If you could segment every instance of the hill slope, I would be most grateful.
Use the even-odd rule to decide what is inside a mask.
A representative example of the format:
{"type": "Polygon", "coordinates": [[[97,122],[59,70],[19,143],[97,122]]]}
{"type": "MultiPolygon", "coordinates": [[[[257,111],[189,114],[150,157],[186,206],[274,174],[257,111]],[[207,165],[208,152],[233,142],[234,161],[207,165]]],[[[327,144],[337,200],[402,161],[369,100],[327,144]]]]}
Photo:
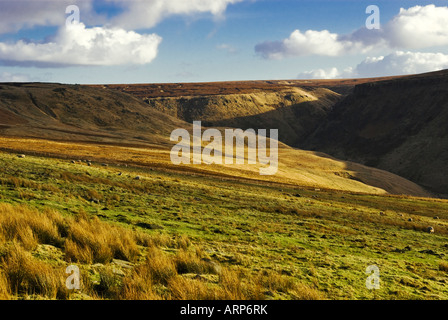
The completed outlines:
{"type": "MultiPolygon", "coordinates": [[[[153,166],[217,176],[306,186],[310,187],[380,194],[389,193],[422,196],[431,195],[415,184],[393,174],[348,162],[340,161],[322,154],[298,150],[280,143],[278,171],[278,175],[261,177],[259,173],[259,165],[208,165],[179,167],[172,164],[170,160],[170,151],[174,143],[169,140],[170,132],[176,128],[192,128],[189,124],[155,110],[140,100],[125,93],[113,91],[109,89],[55,84],[2,84],[0,90],[1,135],[5,136],[0,143],[0,148],[9,151],[47,155],[75,159],[96,159],[103,162],[124,163],[134,165],[153,166]],[[6,137],[19,137],[28,139],[12,139],[6,137]],[[58,144],[48,140],[59,140],[58,144]],[[91,142],[86,145],[81,142],[91,142]],[[47,140],[29,139],[36,138],[47,140]]],[[[304,92],[301,99],[313,101],[313,97],[304,92]]]]}
{"type": "Polygon", "coordinates": [[[111,85],[106,88],[128,92],[145,101],[153,108],[186,121],[202,120],[204,125],[243,128],[279,128],[279,139],[290,146],[327,153],[338,158],[356,162],[393,172],[434,191],[443,196],[448,196],[448,183],[444,177],[448,171],[448,140],[446,123],[448,119],[448,70],[416,75],[367,79],[264,81],[188,84],[130,85],[111,85]]]}
{"type": "Polygon", "coordinates": [[[139,99],[125,93],[114,91],[94,89],[86,86],[54,84],[26,83],[21,84],[4,83],[0,85],[0,134],[10,136],[20,136],[57,139],[61,140],[111,142],[119,143],[123,142],[130,143],[144,142],[159,143],[166,139],[167,134],[175,128],[184,126],[183,122],[155,110],[148,108],[146,104],[139,99]]]}
{"type": "Polygon", "coordinates": [[[443,71],[387,81],[357,85],[353,93],[334,106],[327,119],[301,146],[308,149],[317,150],[331,154],[336,157],[362,163],[396,173],[426,187],[443,194],[448,194],[448,182],[446,178],[448,174],[448,71],[443,71]]]}

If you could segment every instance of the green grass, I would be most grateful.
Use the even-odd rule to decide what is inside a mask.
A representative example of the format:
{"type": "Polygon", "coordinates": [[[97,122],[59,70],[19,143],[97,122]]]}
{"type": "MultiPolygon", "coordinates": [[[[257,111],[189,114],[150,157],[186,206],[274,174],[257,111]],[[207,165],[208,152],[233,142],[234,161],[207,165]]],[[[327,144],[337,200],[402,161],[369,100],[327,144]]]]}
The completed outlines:
{"type": "MultiPolygon", "coordinates": [[[[253,275],[273,272],[284,277],[270,281],[271,293],[264,296],[276,299],[294,299],[301,296],[283,288],[288,287],[287,281],[297,281],[316,289],[327,299],[448,299],[447,273],[448,201],[391,196],[379,196],[310,190],[264,184],[248,183],[144,169],[70,163],[70,161],[35,157],[17,158],[15,154],[0,153],[0,202],[24,204],[40,210],[55,209],[65,215],[74,216],[83,210],[89,217],[97,216],[101,220],[150,234],[165,234],[172,237],[188,236],[189,241],[201,248],[202,254],[215,263],[253,275]],[[369,291],[364,284],[368,276],[364,270],[373,263],[380,268],[381,289],[369,291]],[[435,227],[435,235],[424,231],[427,226],[435,227]],[[275,282],[283,282],[277,288],[275,282]],[[94,197],[99,203],[91,202],[94,197]],[[134,180],[137,175],[142,180],[134,180]]],[[[203,265],[183,265],[178,257],[180,269],[199,273],[203,265]]],[[[164,248],[170,254],[172,249],[164,248]]]]}

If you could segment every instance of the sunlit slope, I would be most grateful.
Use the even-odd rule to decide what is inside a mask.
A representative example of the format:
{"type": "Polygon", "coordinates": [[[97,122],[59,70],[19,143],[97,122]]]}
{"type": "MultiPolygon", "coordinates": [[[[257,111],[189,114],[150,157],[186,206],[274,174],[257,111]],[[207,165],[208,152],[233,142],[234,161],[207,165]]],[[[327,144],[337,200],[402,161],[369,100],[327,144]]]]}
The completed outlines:
{"type": "Polygon", "coordinates": [[[190,164],[173,165],[170,156],[171,148],[165,146],[157,147],[132,147],[86,143],[58,142],[48,140],[26,139],[3,137],[0,140],[0,149],[12,152],[33,154],[65,158],[69,160],[91,160],[99,163],[161,168],[169,170],[181,171],[187,174],[201,174],[220,178],[241,180],[248,179],[255,181],[277,183],[308,187],[377,194],[402,194],[426,197],[431,195],[417,185],[403,178],[384,171],[352,163],[337,160],[322,154],[294,149],[282,144],[279,145],[278,160],[278,172],[274,175],[260,175],[260,167],[267,167],[258,163],[252,165],[246,164],[202,164],[198,165],[190,164]]]}
{"type": "MultiPolygon", "coordinates": [[[[175,118],[156,110],[137,98],[115,90],[74,85],[28,83],[20,84],[9,84],[5,83],[0,85],[0,131],[1,138],[0,146],[3,150],[26,153],[35,153],[76,160],[86,158],[107,163],[124,163],[139,166],[154,166],[189,172],[200,172],[204,174],[225,177],[266,181],[313,187],[357,192],[406,194],[421,196],[430,196],[423,189],[406,180],[385,172],[330,158],[324,154],[319,154],[297,150],[279,142],[278,171],[274,176],[260,176],[260,164],[249,165],[245,164],[199,165],[185,164],[178,166],[171,164],[170,151],[176,142],[170,141],[171,132],[178,128],[185,128],[191,131],[191,124],[175,118]]],[[[320,88],[312,93],[295,88],[294,92],[300,96],[304,103],[313,103],[335,94],[320,88]]],[[[264,103],[268,102],[277,103],[276,96],[266,95],[264,103]]]]}

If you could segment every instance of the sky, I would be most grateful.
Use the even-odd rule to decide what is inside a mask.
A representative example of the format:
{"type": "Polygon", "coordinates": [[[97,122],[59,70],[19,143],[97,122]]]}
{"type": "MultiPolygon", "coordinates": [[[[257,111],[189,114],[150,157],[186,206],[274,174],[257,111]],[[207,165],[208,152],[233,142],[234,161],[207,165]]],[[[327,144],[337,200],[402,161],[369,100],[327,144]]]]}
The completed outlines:
{"type": "Polygon", "coordinates": [[[448,1],[381,0],[377,1],[349,0],[100,0],[0,0],[0,82],[49,82],[91,84],[134,83],[160,83],[259,80],[354,78],[409,74],[448,69],[448,1]]]}

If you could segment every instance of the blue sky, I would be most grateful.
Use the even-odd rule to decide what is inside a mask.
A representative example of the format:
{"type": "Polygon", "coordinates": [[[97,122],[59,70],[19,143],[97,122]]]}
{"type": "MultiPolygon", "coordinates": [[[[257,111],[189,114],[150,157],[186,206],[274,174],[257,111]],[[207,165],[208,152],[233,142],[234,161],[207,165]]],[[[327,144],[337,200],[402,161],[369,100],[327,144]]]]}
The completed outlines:
{"type": "Polygon", "coordinates": [[[377,1],[350,0],[344,1],[294,0],[136,0],[68,1],[64,0],[44,1],[35,0],[17,1],[0,0],[0,81],[35,81],[73,83],[141,83],[322,78],[351,78],[416,73],[448,68],[448,1],[425,1],[399,0],[377,1]],[[366,7],[375,4],[380,10],[381,30],[366,30],[366,7]],[[72,4],[78,5],[80,12],[80,24],[68,31],[65,23],[66,17],[65,8],[72,4]]]}

